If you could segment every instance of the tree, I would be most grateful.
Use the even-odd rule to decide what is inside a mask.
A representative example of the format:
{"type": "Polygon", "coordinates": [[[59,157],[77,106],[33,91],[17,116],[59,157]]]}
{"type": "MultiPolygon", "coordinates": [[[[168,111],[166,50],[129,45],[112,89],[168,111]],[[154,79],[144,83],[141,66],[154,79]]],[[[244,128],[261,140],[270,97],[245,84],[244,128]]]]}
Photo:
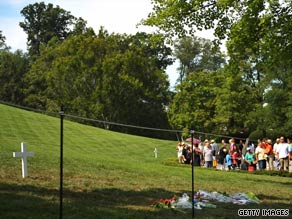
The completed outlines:
{"type": "Polygon", "coordinates": [[[1,49],[4,45],[5,47],[5,36],[2,35],[2,31],[0,31],[0,47],[1,49]]]}
{"type": "Polygon", "coordinates": [[[168,117],[171,125],[175,128],[184,129],[182,128],[193,129],[199,131],[203,131],[210,132],[216,130],[215,122],[214,124],[213,119],[215,112],[215,101],[217,93],[217,88],[222,86],[224,79],[223,75],[218,72],[191,72],[183,81],[183,82],[176,87],[176,93],[169,107],[168,113],[168,117]]]}
{"type": "Polygon", "coordinates": [[[153,11],[146,20],[141,23],[159,27],[171,40],[175,36],[192,35],[197,29],[213,29],[217,44],[221,39],[226,39],[228,54],[230,58],[224,72],[226,80],[216,99],[216,106],[215,121],[225,125],[221,127],[231,130],[243,129],[250,133],[254,131],[261,131],[263,136],[268,134],[267,130],[281,129],[284,133],[288,133],[292,109],[289,103],[291,99],[291,77],[291,32],[292,4],[288,1],[249,0],[245,1],[221,0],[216,1],[210,0],[182,0],[167,1],[153,0],[153,11]],[[265,128],[257,121],[262,121],[271,128],[265,128]],[[280,107],[278,103],[279,99],[283,100],[280,107]],[[235,112],[240,108],[240,114],[235,112]],[[268,107],[262,108],[265,103],[268,107]],[[234,102],[231,108],[230,102],[234,102]]]}
{"type": "Polygon", "coordinates": [[[23,91],[25,84],[24,86],[23,80],[24,76],[28,70],[29,65],[28,64],[28,59],[26,54],[19,50],[13,53],[6,49],[4,50],[0,50],[0,85],[1,83],[0,90],[0,100],[1,100],[17,104],[22,104],[24,97],[23,91]]]}
{"type": "Polygon", "coordinates": [[[253,89],[244,79],[242,72],[238,71],[237,66],[232,65],[228,64],[221,71],[222,82],[220,86],[215,88],[216,96],[214,100],[215,107],[214,114],[212,121],[214,125],[214,132],[226,135],[231,135],[241,133],[247,135],[255,128],[247,125],[248,121],[248,115],[256,109],[256,102],[253,89]]]}
{"type": "Polygon", "coordinates": [[[7,46],[5,42],[6,38],[2,33],[1,29],[0,32],[0,50],[9,50],[9,47],[7,46]]]}
{"type": "MultiPolygon", "coordinates": [[[[171,50],[165,46],[162,36],[140,33],[132,35],[109,34],[102,27],[97,36],[85,34],[72,35],[62,42],[50,41],[47,47],[42,47],[40,55],[33,64],[26,78],[28,85],[26,100],[28,104],[44,108],[51,111],[58,111],[62,103],[66,108],[66,112],[90,118],[142,126],[167,127],[167,120],[165,108],[169,100],[168,83],[165,68],[172,61],[169,57],[171,50]]],[[[132,130],[106,125],[110,129],[150,135],[149,132],[132,130]]]]}
{"type": "Polygon", "coordinates": [[[188,74],[192,72],[209,71],[215,71],[222,67],[225,63],[225,56],[221,53],[219,48],[213,45],[211,41],[206,39],[195,37],[185,37],[175,42],[174,49],[174,56],[180,61],[180,65],[178,69],[179,73],[179,81],[181,82],[188,74]]]}
{"type": "Polygon", "coordinates": [[[281,4],[277,1],[269,2],[269,4],[260,1],[250,4],[254,7],[247,8],[242,16],[241,20],[233,24],[229,35],[230,39],[227,44],[228,51],[230,55],[230,60],[229,65],[236,69],[242,76],[246,85],[249,86],[251,101],[253,101],[249,114],[247,114],[245,127],[252,131],[262,132],[262,136],[272,135],[279,130],[283,133],[289,134],[290,122],[289,120],[292,110],[289,103],[291,94],[290,88],[291,62],[291,56],[287,54],[291,51],[291,38],[289,32],[291,32],[291,7],[287,4],[281,4]],[[281,99],[281,106],[278,104],[281,99]],[[267,104],[267,108],[262,106],[267,104]]]}
{"type": "Polygon", "coordinates": [[[21,13],[24,17],[24,22],[20,22],[20,26],[28,35],[27,39],[28,51],[31,56],[39,55],[40,51],[40,46],[47,43],[54,37],[60,40],[66,39],[70,34],[72,30],[70,28],[74,23],[76,19],[70,12],[66,11],[58,6],[54,7],[52,3],[47,5],[43,2],[31,4],[22,9],[21,13]]]}
{"type": "Polygon", "coordinates": [[[76,22],[75,22],[73,30],[71,34],[74,35],[86,34],[91,35],[95,35],[95,33],[93,29],[94,28],[88,27],[87,26],[87,20],[86,22],[83,18],[79,17],[80,18],[76,19],[76,22]]]}

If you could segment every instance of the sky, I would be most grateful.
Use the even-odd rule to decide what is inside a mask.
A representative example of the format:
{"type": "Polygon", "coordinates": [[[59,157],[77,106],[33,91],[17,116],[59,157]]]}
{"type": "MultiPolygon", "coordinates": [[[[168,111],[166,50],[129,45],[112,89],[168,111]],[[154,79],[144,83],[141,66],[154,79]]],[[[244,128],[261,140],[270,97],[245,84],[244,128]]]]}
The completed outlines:
{"type": "MultiPolygon", "coordinates": [[[[71,12],[72,15],[76,17],[81,17],[87,21],[87,26],[92,27],[97,32],[100,27],[103,26],[110,32],[121,33],[134,34],[139,31],[142,31],[150,33],[154,31],[154,29],[150,27],[140,26],[137,29],[136,25],[144,18],[147,18],[148,15],[152,10],[151,0],[41,0],[47,4],[51,2],[54,6],[58,5],[65,10],[71,12]]],[[[0,30],[2,30],[2,34],[6,37],[6,44],[11,47],[12,51],[19,49],[26,51],[26,35],[19,25],[19,23],[25,19],[21,16],[20,12],[25,6],[42,1],[30,0],[0,0],[0,30]]],[[[174,86],[178,75],[176,70],[178,66],[177,60],[173,65],[168,67],[166,71],[169,77],[170,82],[172,89],[174,86]]],[[[201,37],[212,38],[211,32],[201,33],[201,37]]]]}

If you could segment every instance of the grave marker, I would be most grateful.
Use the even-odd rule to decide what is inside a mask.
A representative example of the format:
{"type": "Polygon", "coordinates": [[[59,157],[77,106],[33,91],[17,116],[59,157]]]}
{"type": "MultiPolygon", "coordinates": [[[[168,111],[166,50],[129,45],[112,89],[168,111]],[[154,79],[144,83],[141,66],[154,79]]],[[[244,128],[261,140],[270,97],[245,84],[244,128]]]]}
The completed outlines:
{"type": "Polygon", "coordinates": [[[34,156],[34,153],[32,152],[27,152],[26,150],[26,146],[24,142],[22,142],[21,145],[21,152],[13,152],[13,157],[21,157],[22,161],[22,177],[24,178],[28,176],[27,163],[27,157],[34,156]]]}
{"type": "Polygon", "coordinates": [[[158,154],[158,149],[156,147],[154,151],[155,157],[156,159],[158,154]]]}

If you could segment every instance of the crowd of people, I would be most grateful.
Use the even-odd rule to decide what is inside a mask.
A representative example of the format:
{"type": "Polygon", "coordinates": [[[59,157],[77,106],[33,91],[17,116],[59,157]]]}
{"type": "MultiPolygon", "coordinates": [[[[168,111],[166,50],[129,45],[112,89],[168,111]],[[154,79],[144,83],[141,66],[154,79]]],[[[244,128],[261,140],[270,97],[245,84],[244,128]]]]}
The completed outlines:
{"type": "Polygon", "coordinates": [[[221,142],[220,148],[214,139],[210,141],[207,139],[203,142],[193,142],[193,146],[182,141],[178,143],[176,148],[177,152],[178,162],[182,164],[192,164],[195,166],[203,166],[207,168],[218,168],[224,170],[239,169],[253,171],[257,169],[262,170],[278,170],[289,171],[289,161],[292,165],[292,142],[288,137],[286,140],[284,136],[276,139],[274,143],[271,139],[259,139],[256,144],[241,140],[237,144],[234,138],[229,139],[227,144],[224,139],[221,142]]]}

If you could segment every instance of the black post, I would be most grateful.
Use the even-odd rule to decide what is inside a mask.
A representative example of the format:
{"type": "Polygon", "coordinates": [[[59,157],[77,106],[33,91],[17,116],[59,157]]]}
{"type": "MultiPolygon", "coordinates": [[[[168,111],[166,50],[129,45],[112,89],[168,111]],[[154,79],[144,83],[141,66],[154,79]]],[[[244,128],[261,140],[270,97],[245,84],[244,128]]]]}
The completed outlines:
{"type": "Polygon", "coordinates": [[[195,158],[194,153],[195,155],[194,146],[194,131],[192,130],[189,132],[191,133],[192,151],[192,198],[191,196],[192,200],[192,218],[194,219],[194,203],[195,205],[194,200],[194,156],[195,158]]]}
{"type": "Polygon", "coordinates": [[[59,193],[60,203],[60,207],[59,211],[60,215],[60,219],[62,219],[63,215],[63,123],[64,113],[63,106],[61,106],[60,117],[60,188],[59,193]]]}

